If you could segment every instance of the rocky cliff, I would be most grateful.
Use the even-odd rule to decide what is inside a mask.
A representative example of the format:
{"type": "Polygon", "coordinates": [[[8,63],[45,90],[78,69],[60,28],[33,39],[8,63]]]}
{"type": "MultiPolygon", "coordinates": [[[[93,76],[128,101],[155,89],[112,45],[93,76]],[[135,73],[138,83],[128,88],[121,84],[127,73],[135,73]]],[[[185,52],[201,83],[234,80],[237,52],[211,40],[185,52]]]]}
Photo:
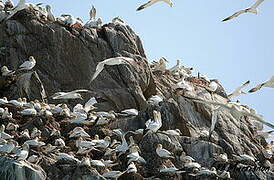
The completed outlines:
{"type": "MultiPolygon", "coordinates": [[[[257,132],[252,123],[253,119],[246,117],[235,119],[229,112],[223,111],[219,113],[215,130],[211,139],[203,134],[210,129],[212,112],[210,106],[200,104],[193,101],[187,97],[195,97],[207,100],[213,100],[224,103],[228,100],[221,84],[217,93],[212,93],[199,84],[208,85],[205,80],[201,80],[194,76],[188,79],[193,87],[193,91],[187,93],[174,89],[177,81],[171,74],[152,70],[147,59],[140,39],[128,25],[110,23],[98,28],[81,28],[77,29],[63,26],[54,22],[46,22],[38,20],[32,12],[25,10],[18,12],[13,18],[0,23],[0,66],[5,65],[14,70],[30,56],[34,56],[37,62],[32,72],[20,73],[12,77],[1,77],[0,83],[0,95],[9,99],[16,99],[20,97],[26,97],[29,102],[36,99],[49,103],[67,103],[72,107],[78,103],[84,104],[90,97],[98,97],[97,111],[107,111],[112,110],[119,112],[124,109],[135,108],[140,111],[137,116],[119,117],[107,125],[98,127],[94,126],[81,125],[91,136],[98,134],[102,137],[108,135],[112,138],[116,137],[110,130],[119,128],[125,131],[134,131],[145,128],[145,122],[149,119],[153,119],[153,109],[161,112],[162,124],[160,131],[179,129],[183,133],[179,136],[172,136],[161,133],[154,133],[143,136],[134,137],[140,148],[142,157],[146,160],[146,164],[138,164],[138,172],[133,175],[123,174],[120,179],[141,179],[145,178],[176,179],[198,179],[198,177],[187,174],[159,174],[159,170],[162,166],[183,168],[177,158],[182,151],[193,158],[204,167],[216,166],[216,154],[226,153],[231,163],[237,160],[236,156],[247,154],[254,157],[258,160],[258,166],[268,168],[264,165],[267,160],[273,163],[273,159],[266,159],[262,153],[266,143],[264,139],[259,138],[257,132]],[[108,67],[90,84],[90,81],[98,62],[108,58],[118,56],[131,57],[137,62],[137,66],[123,65],[108,67]],[[68,91],[76,89],[87,89],[92,92],[84,94],[84,100],[62,101],[52,100],[49,96],[59,91],[68,91]],[[177,157],[171,160],[158,158],[154,148],[160,143],[177,157]],[[147,103],[148,98],[157,94],[163,97],[163,101],[158,104],[147,103]]],[[[9,176],[9,174],[18,173],[24,179],[103,179],[94,168],[80,166],[74,163],[61,162],[41,154],[42,159],[33,167],[28,164],[18,165],[10,159],[0,158],[0,166],[10,166],[14,168],[1,168],[0,174],[3,179],[21,179],[16,176],[9,176]],[[20,173],[17,166],[23,166],[25,170],[21,168],[20,173]]],[[[19,125],[21,131],[35,127],[41,130],[44,142],[54,144],[54,139],[49,134],[53,127],[60,130],[61,134],[58,138],[64,139],[67,145],[74,144],[67,134],[76,126],[59,117],[48,120],[40,117],[26,118],[19,115],[14,118],[19,125]]],[[[265,172],[261,169],[256,171],[247,169],[225,169],[230,172],[233,179],[264,179],[273,177],[270,172],[265,172]]],[[[127,167],[125,161],[126,157],[120,156],[119,165],[114,169],[122,171],[127,167]]],[[[103,159],[102,153],[94,152],[93,159],[103,159]]],[[[75,151],[76,146],[72,145],[65,152],[75,151]]],[[[219,177],[213,176],[200,179],[216,179],[219,177]]],[[[7,120],[1,119],[0,123],[7,125],[7,120]]],[[[39,154],[35,151],[31,154],[39,154]]]]}

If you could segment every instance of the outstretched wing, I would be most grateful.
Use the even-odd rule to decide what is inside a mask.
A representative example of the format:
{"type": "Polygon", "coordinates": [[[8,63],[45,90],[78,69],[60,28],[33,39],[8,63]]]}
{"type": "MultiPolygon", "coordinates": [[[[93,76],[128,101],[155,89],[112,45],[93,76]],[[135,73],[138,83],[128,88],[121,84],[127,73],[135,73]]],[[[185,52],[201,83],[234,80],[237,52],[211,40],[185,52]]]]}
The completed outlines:
{"type": "Polygon", "coordinates": [[[139,11],[150,6],[159,1],[160,0],[151,0],[146,3],[137,8],[137,11],[139,11]]]}
{"type": "Polygon", "coordinates": [[[96,10],[94,6],[92,4],[92,9],[90,11],[90,18],[94,20],[95,20],[96,14],[96,10]]]}
{"type": "Polygon", "coordinates": [[[99,62],[97,66],[96,65],[96,70],[91,80],[91,82],[98,76],[103,69],[104,67],[104,63],[103,62],[99,62]]]}
{"type": "Polygon", "coordinates": [[[230,20],[236,17],[237,17],[242,14],[245,13],[245,10],[241,10],[228,17],[222,20],[223,22],[226,21],[230,20]]]}
{"type": "Polygon", "coordinates": [[[257,0],[251,7],[252,9],[256,9],[264,0],[257,0]]]}
{"type": "Polygon", "coordinates": [[[256,92],[257,91],[262,88],[265,83],[261,83],[263,84],[259,84],[253,88],[248,91],[250,93],[256,92]]]}

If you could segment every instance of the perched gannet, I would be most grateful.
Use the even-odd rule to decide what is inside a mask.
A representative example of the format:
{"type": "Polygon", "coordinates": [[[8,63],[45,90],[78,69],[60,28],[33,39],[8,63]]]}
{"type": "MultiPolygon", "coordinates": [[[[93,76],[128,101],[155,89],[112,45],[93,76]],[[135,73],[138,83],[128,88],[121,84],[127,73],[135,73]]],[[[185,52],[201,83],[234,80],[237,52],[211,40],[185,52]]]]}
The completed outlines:
{"type": "Polygon", "coordinates": [[[191,156],[187,156],[185,152],[182,152],[179,158],[180,161],[184,163],[189,163],[195,161],[191,156]]]}
{"type": "Polygon", "coordinates": [[[33,138],[35,139],[25,141],[24,144],[28,144],[29,146],[40,147],[45,145],[45,143],[41,141],[40,142],[38,137],[33,138]]]}
{"type": "Polygon", "coordinates": [[[22,150],[20,151],[15,155],[18,159],[16,160],[26,160],[28,158],[29,152],[29,145],[27,144],[23,144],[22,146],[22,150]]]}
{"type": "Polygon", "coordinates": [[[91,166],[100,167],[105,167],[105,164],[100,160],[90,160],[91,164],[91,166]]]}
{"type": "Polygon", "coordinates": [[[96,9],[92,4],[92,7],[89,13],[90,15],[90,19],[95,20],[96,16],[96,9]]]}
{"type": "Polygon", "coordinates": [[[264,82],[260,84],[259,84],[247,92],[251,93],[255,92],[262,88],[263,87],[265,87],[274,88],[274,76],[271,77],[271,78],[264,82]]]}
{"type": "Polygon", "coordinates": [[[120,17],[116,17],[112,19],[112,23],[116,24],[114,25],[119,24],[125,26],[126,26],[126,24],[120,17]]]}
{"type": "Polygon", "coordinates": [[[199,99],[193,99],[193,101],[204,104],[208,104],[215,105],[223,107],[218,109],[222,109],[223,108],[229,111],[234,118],[239,119],[243,116],[249,116],[262,123],[263,124],[272,128],[274,128],[274,125],[270,123],[263,120],[259,115],[251,113],[250,111],[242,106],[237,105],[233,103],[227,103],[225,104],[217,102],[212,101],[208,101],[199,99]]]}
{"type": "Polygon", "coordinates": [[[16,130],[20,127],[19,126],[18,124],[11,123],[13,122],[9,122],[6,127],[6,130],[11,131],[18,131],[16,130]]]}
{"type": "Polygon", "coordinates": [[[236,97],[242,94],[246,94],[246,92],[242,91],[242,89],[248,86],[250,82],[251,81],[247,81],[239,87],[234,90],[233,92],[228,95],[228,98],[236,97]]]}
{"type": "Polygon", "coordinates": [[[95,107],[93,105],[97,104],[97,101],[95,97],[92,97],[85,103],[84,108],[86,112],[89,112],[91,109],[92,111],[95,107]]]}
{"type": "Polygon", "coordinates": [[[154,121],[149,120],[145,123],[146,127],[145,131],[146,130],[147,131],[145,135],[144,136],[148,133],[151,132],[155,133],[161,128],[162,124],[161,113],[157,111],[153,110],[155,111],[153,111],[154,121]]]}
{"type": "Polygon", "coordinates": [[[21,138],[30,139],[29,130],[28,129],[24,129],[20,134],[19,138],[20,137],[21,138]]]}
{"type": "Polygon", "coordinates": [[[215,161],[220,162],[228,162],[228,157],[226,153],[222,153],[224,154],[220,154],[215,157],[215,161]]]}
{"type": "Polygon", "coordinates": [[[4,111],[2,114],[1,118],[4,119],[12,119],[12,114],[13,116],[12,112],[9,112],[7,106],[6,108],[5,106],[4,111]]]}
{"type": "Polygon", "coordinates": [[[90,135],[86,132],[85,131],[82,127],[75,127],[70,133],[69,131],[70,136],[69,134],[69,138],[78,137],[90,137],[90,135]]]}
{"type": "Polygon", "coordinates": [[[160,156],[162,158],[175,158],[171,155],[173,154],[167,150],[162,148],[162,144],[157,144],[156,152],[158,156],[160,156]]]}
{"type": "Polygon", "coordinates": [[[9,70],[7,66],[2,66],[1,69],[2,76],[10,76],[14,74],[15,72],[16,71],[9,70]]]}
{"type": "Polygon", "coordinates": [[[95,148],[100,148],[104,149],[108,147],[109,146],[111,142],[111,138],[108,136],[107,136],[103,139],[95,141],[93,139],[93,142],[95,142],[95,148]]]}
{"type": "Polygon", "coordinates": [[[178,129],[174,129],[176,130],[169,130],[163,131],[163,133],[169,135],[174,136],[178,136],[182,135],[181,131],[178,129]]]}
{"type": "Polygon", "coordinates": [[[127,134],[122,134],[121,136],[122,144],[117,146],[115,149],[117,152],[120,152],[118,156],[119,156],[127,151],[129,148],[128,144],[125,138],[125,135],[127,134]]]}
{"type": "Polygon", "coordinates": [[[192,174],[190,175],[197,176],[207,175],[210,176],[216,176],[217,175],[217,171],[216,171],[215,167],[213,167],[209,170],[210,169],[203,169],[199,171],[195,174],[194,175],[192,174]]]}
{"type": "Polygon", "coordinates": [[[195,162],[187,162],[189,163],[185,163],[184,166],[184,167],[188,169],[199,168],[197,169],[201,168],[201,165],[199,163],[195,162]]]}
{"type": "Polygon", "coordinates": [[[136,109],[126,109],[120,112],[122,113],[130,115],[137,116],[138,114],[138,110],[136,109]]]}
{"type": "Polygon", "coordinates": [[[168,4],[172,7],[173,6],[173,2],[170,0],[151,0],[146,3],[137,8],[137,11],[141,10],[150,6],[157,2],[163,1],[164,2],[168,4]]]}
{"type": "Polygon", "coordinates": [[[181,170],[175,167],[167,168],[164,164],[161,169],[158,171],[161,173],[181,173],[186,171],[181,171],[181,170]]]}
{"type": "Polygon", "coordinates": [[[80,98],[78,99],[83,99],[80,93],[85,93],[90,91],[88,90],[80,89],[82,90],[76,90],[68,92],[58,92],[52,95],[51,98],[54,99],[76,99],[80,98]]]}
{"type": "Polygon", "coordinates": [[[5,126],[3,123],[0,128],[0,136],[2,139],[6,139],[5,140],[14,138],[15,137],[5,132],[5,126]]]}
{"type": "Polygon", "coordinates": [[[160,62],[153,62],[153,70],[158,71],[165,72],[166,70],[166,62],[168,62],[168,61],[165,57],[161,57],[159,61],[160,62]]]}
{"type": "Polygon", "coordinates": [[[175,89],[183,89],[187,91],[193,91],[194,89],[190,84],[189,82],[185,81],[185,80],[184,76],[177,84],[176,82],[175,89]]]}
{"type": "Polygon", "coordinates": [[[46,153],[50,153],[58,149],[57,146],[54,146],[50,144],[47,144],[45,147],[44,151],[42,152],[46,153]]]}
{"type": "Polygon", "coordinates": [[[57,153],[57,157],[56,155],[57,160],[66,160],[76,162],[80,164],[81,161],[76,158],[72,155],[65,153],[57,153]]]}
{"type": "Polygon", "coordinates": [[[135,162],[131,162],[128,166],[127,169],[127,173],[137,173],[137,169],[134,163],[135,162]]]}
{"type": "Polygon", "coordinates": [[[215,92],[217,90],[218,86],[219,86],[217,82],[216,81],[218,80],[210,80],[210,85],[209,83],[208,88],[205,88],[211,92],[215,92]]]}
{"type": "Polygon", "coordinates": [[[29,61],[26,61],[22,64],[19,66],[18,70],[31,70],[36,65],[36,61],[34,57],[32,56],[30,56],[28,60],[29,61]]]}
{"type": "Polygon", "coordinates": [[[30,137],[34,139],[35,138],[37,137],[40,138],[42,133],[38,128],[34,127],[30,135],[30,137]]]}
{"type": "Polygon", "coordinates": [[[92,78],[91,79],[90,83],[98,76],[103,69],[104,69],[105,65],[114,66],[112,65],[128,64],[128,65],[134,63],[134,60],[132,58],[126,57],[115,57],[113,58],[109,58],[105,60],[98,63],[96,67],[96,70],[92,78]]]}
{"type": "Polygon", "coordinates": [[[154,95],[150,97],[147,101],[148,103],[153,104],[157,104],[163,101],[163,98],[161,96],[157,95],[154,95]]]}
{"type": "Polygon", "coordinates": [[[176,72],[180,70],[181,68],[181,61],[178,59],[177,58],[176,65],[168,70],[171,72],[176,72]]]}
{"type": "Polygon", "coordinates": [[[221,21],[227,21],[233,18],[237,17],[242,14],[245,13],[252,13],[257,14],[258,12],[257,7],[265,0],[257,0],[252,6],[246,9],[241,10],[226,18],[221,21]]]}
{"type": "Polygon", "coordinates": [[[50,5],[46,5],[47,19],[49,21],[55,22],[55,18],[52,12],[51,11],[51,6],[50,5]]]}
{"type": "Polygon", "coordinates": [[[59,138],[57,140],[56,138],[54,145],[57,146],[61,147],[65,147],[66,145],[63,139],[59,138]]]}
{"type": "Polygon", "coordinates": [[[109,171],[107,172],[106,172],[102,175],[104,178],[117,179],[127,171],[120,172],[122,171],[109,171]]]}
{"type": "Polygon", "coordinates": [[[101,17],[99,17],[96,22],[98,27],[101,27],[103,23],[103,21],[101,17]]]}
{"type": "Polygon", "coordinates": [[[130,143],[128,147],[129,147],[129,148],[135,145],[137,145],[134,140],[132,135],[131,137],[130,135],[129,140],[130,143]]]}
{"type": "Polygon", "coordinates": [[[28,108],[26,109],[25,109],[19,112],[21,115],[30,116],[36,116],[37,115],[37,111],[33,108],[28,108]]]}
{"type": "Polygon", "coordinates": [[[23,107],[24,103],[23,104],[22,98],[18,98],[17,100],[10,100],[8,103],[13,105],[17,107],[23,107]]]}
{"type": "Polygon", "coordinates": [[[130,152],[127,156],[127,157],[129,160],[128,159],[128,164],[130,164],[132,162],[138,162],[144,164],[146,164],[146,162],[144,158],[140,156],[138,151],[140,151],[139,147],[136,145],[130,147],[130,152]]]}
{"type": "Polygon", "coordinates": [[[6,97],[2,97],[4,98],[0,98],[0,105],[3,105],[8,103],[9,102],[6,97]]]}
{"type": "Polygon", "coordinates": [[[86,166],[90,167],[91,166],[90,159],[89,157],[83,157],[80,164],[82,166],[86,166]]]}
{"type": "Polygon", "coordinates": [[[120,163],[115,163],[115,162],[111,160],[107,160],[101,159],[102,163],[106,166],[105,167],[109,168],[107,167],[113,167],[118,165],[120,163]]]}
{"type": "Polygon", "coordinates": [[[0,154],[7,154],[11,153],[16,146],[16,142],[12,140],[9,140],[8,143],[1,146],[0,147],[0,154]]]}
{"type": "Polygon", "coordinates": [[[254,162],[257,160],[255,158],[246,154],[243,154],[238,157],[240,157],[242,161],[250,161],[254,162]]]}

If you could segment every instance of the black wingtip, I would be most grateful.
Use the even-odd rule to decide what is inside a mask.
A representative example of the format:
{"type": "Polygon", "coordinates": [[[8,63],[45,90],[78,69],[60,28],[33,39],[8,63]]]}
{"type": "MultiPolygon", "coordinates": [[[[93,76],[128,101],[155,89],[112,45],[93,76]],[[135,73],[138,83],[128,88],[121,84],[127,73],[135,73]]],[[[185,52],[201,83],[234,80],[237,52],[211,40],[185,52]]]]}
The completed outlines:
{"type": "Polygon", "coordinates": [[[136,11],[140,11],[140,10],[144,9],[144,6],[141,6],[137,8],[136,11]]]}

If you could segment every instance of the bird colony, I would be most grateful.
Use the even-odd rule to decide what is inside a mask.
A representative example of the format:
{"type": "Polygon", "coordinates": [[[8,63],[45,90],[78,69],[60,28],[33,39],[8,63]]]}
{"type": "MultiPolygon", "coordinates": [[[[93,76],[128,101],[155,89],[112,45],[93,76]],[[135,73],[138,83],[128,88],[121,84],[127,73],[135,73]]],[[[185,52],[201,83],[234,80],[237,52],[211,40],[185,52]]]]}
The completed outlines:
{"type": "MultiPolygon", "coordinates": [[[[12,99],[1,97],[0,102],[0,114],[1,118],[0,137],[0,154],[13,159],[21,163],[25,163],[39,165],[44,158],[49,158],[56,162],[60,161],[80,166],[93,167],[98,175],[107,179],[117,179],[126,174],[143,174],[142,170],[146,165],[146,159],[142,157],[142,152],[138,143],[144,138],[152,134],[164,134],[170,137],[180,137],[183,133],[178,129],[172,129],[161,132],[162,122],[162,113],[154,109],[152,118],[147,120],[143,129],[125,132],[120,129],[109,129],[107,125],[126,117],[136,117],[140,112],[136,109],[126,109],[120,112],[104,112],[96,108],[97,101],[96,97],[91,97],[87,102],[70,107],[64,103],[60,104],[49,104],[36,100],[28,102],[26,98],[12,99]],[[38,125],[41,120],[44,127],[38,125]]],[[[150,65],[152,71],[164,75],[168,74],[176,84],[173,88],[175,92],[179,93],[190,101],[210,106],[212,111],[211,129],[200,132],[202,137],[206,137],[209,142],[213,133],[220,111],[228,111],[234,119],[239,120],[244,117],[250,117],[253,125],[263,124],[273,129],[274,125],[263,120],[262,116],[249,106],[243,105],[238,101],[231,101],[231,99],[244,94],[253,93],[263,88],[274,88],[274,76],[246,92],[242,89],[246,89],[250,82],[246,81],[227,96],[227,102],[223,103],[213,100],[203,100],[190,93],[195,89],[194,84],[204,88],[212,94],[216,93],[220,86],[217,80],[210,80],[199,72],[197,76],[193,75],[193,68],[182,65],[179,59],[174,67],[168,69],[166,64],[168,60],[164,57],[157,61],[153,61],[150,65]]],[[[215,155],[215,164],[221,163],[225,165],[225,169],[218,166],[203,167],[192,157],[188,155],[183,151],[178,154],[166,149],[165,144],[157,144],[151,151],[161,161],[170,162],[158,169],[159,175],[168,174],[173,174],[178,177],[183,174],[190,178],[201,177],[213,177],[217,179],[231,179],[230,168],[247,169],[251,167],[263,171],[272,169],[270,161],[274,150],[274,142],[270,142],[263,151],[267,166],[263,167],[256,158],[246,154],[237,154],[231,159],[224,153],[215,155]]],[[[99,28],[103,23],[101,18],[96,18],[96,10],[93,5],[90,11],[90,20],[84,24],[81,19],[65,13],[56,19],[52,13],[50,4],[44,7],[40,4],[27,3],[22,0],[15,7],[12,1],[8,0],[4,2],[0,0],[0,20],[7,20],[23,9],[30,9],[40,20],[55,22],[71,28],[99,28]]],[[[122,65],[135,66],[135,60],[127,57],[116,57],[107,59],[99,63],[90,83],[94,82],[106,66],[118,66],[122,65]]],[[[31,56],[15,70],[9,70],[7,66],[1,66],[1,72],[4,77],[13,76],[30,71],[35,68],[36,62],[35,57],[31,56]]],[[[81,89],[68,92],[57,92],[49,97],[54,100],[82,99],[81,93],[89,93],[89,90],[81,89]]],[[[257,13],[257,8],[264,0],[259,0],[249,8],[242,10],[223,20],[227,21],[246,12],[257,13]]],[[[172,6],[174,4],[169,0],[152,0],[140,6],[137,10],[141,10],[152,5],[157,2],[162,1],[172,6]]],[[[158,104],[165,100],[159,93],[146,100],[150,104],[158,104]]],[[[270,138],[273,131],[257,131],[259,137],[270,138]]],[[[117,17],[113,19],[111,23],[118,23],[124,26],[124,22],[117,17]]]]}

